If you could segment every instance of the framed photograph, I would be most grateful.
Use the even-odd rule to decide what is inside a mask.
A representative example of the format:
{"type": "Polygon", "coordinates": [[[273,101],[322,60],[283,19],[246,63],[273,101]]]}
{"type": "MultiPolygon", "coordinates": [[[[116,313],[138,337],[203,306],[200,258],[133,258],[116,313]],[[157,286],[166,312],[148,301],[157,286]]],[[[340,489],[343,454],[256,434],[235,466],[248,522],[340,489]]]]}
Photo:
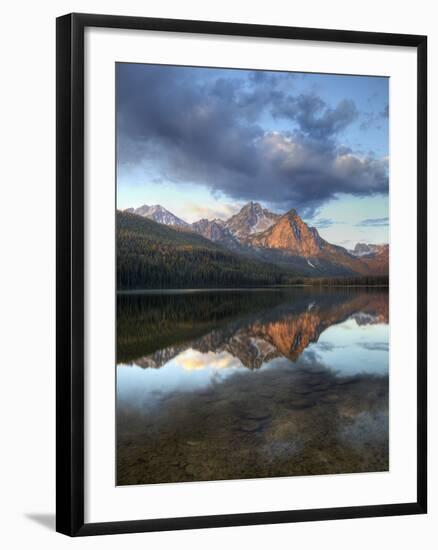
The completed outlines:
{"type": "Polygon", "coordinates": [[[74,536],[426,513],[426,160],[427,44],[424,36],[99,15],[70,14],[57,19],[57,531],[74,536]]]}

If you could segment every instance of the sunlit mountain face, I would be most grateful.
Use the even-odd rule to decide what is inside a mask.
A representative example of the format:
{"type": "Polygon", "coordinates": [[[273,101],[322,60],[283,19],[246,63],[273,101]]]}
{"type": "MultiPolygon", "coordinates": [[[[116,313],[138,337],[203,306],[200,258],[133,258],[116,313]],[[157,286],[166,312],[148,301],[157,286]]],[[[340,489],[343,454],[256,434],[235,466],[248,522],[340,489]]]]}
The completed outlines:
{"type": "MultiPolygon", "coordinates": [[[[280,215],[263,208],[259,203],[249,202],[236,214],[225,221],[218,219],[200,219],[190,225],[159,205],[150,206],[144,205],[137,209],[130,208],[117,214],[119,288],[156,288],[157,279],[152,274],[153,266],[160,265],[159,272],[164,273],[169,269],[169,258],[178,254],[179,247],[182,246],[184,262],[188,262],[187,251],[195,245],[208,249],[214,243],[215,252],[237,255],[241,261],[250,259],[266,269],[266,262],[277,272],[277,276],[283,275],[283,284],[288,282],[287,275],[311,277],[332,276],[388,276],[389,264],[389,245],[374,245],[360,244],[352,251],[330,243],[321,237],[316,227],[307,225],[294,208],[280,215]],[[133,263],[133,249],[141,257],[145,267],[139,276],[138,261],[133,263]],[[206,240],[193,240],[194,234],[202,237],[206,240]],[[139,238],[143,244],[138,247],[139,238]]],[[[192,259],[189,280],[174,275],[172,283],[175,288],[189,288],[201,282],[193,275],[203,258],[202,253],[192,259]]],[[[165,277],[159,277],[160,288],[169,288],[170,281],[165,277]]],[[[241,281],[237,286],[248,286],[249,280],[241,281]]],[[[214,278],[216,286],[222,286],[220,278],[214,278]]],[[[253,273],[258,267],[254,265],[249,271],[253,273]]]]}
{"type": "Polygon", "coordinates": [[[283,290],[130,294],[118,296],[118,367],[117,382],[118,404],[118,484],[144,483],[387,470],[388,464],[388,295],[387,290],[351,288],[316,290],[299,288],[283,290]],[[235,449],[234,460],[229,459],[229,448],[235,449]]]}

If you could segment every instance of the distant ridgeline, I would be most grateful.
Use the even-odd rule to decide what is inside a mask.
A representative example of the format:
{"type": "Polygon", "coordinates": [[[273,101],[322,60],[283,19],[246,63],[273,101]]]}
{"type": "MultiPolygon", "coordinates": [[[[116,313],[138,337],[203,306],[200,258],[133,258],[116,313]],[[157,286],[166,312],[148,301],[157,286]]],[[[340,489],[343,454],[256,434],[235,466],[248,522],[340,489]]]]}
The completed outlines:
{"type": "Polygon", "coordinates": [[[274,265],[256,261],[228,250],[220,245],[192,232],[172,228],[133,214],[117,212],[117,281],[118,289],[165,288],[195,288],[273,285],[286,284],[291,281],[293,273],[287,272],[274,265]]]}
{"type": "Polygon", "coordinates": [[[193,288],[223,288],[268,286],[298,284],[388,284],[388,245],[371,248],[369,254],[360,249],[360,255],[329,243],[320,237],[316,229],[307,226],[293,209],[283,215],[271,214],[256,203],[250,203],[226,222],[219,220],[201,220],[193,224],[187,224],[161,207],[143,207],[142,212],[117,211],[117,286],[118,290],[139,289],[193,288]]]}

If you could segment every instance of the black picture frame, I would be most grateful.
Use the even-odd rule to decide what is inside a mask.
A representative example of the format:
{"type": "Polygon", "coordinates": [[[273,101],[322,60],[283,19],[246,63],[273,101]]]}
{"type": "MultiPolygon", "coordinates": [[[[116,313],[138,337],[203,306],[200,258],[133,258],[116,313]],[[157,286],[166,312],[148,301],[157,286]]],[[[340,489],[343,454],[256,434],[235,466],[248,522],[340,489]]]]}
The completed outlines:
{"type": "Polygon", "coordinates": [[[57,394],[56,451],[57,468],[56,527],[58,532],[71,536],[78,536],[248,525],[416,514],[427,512],[427,340],[426,312],[427,272],[426,242],[427,220],[426,198],[427,160],[427,40],[426,36],[215,22],[85,14],[72,13],[58,18],[56,51],[57,61],[57,100],[56,104],[57,130],[56,170],[57,186],[57,353],[56,390],[57,394]],[[417,53],[417,194],[418,246],[417,269],[418,278],[417,357],[417,405],[418,409],[417,450],[417,500],[408,503],[208,516],[167,518],[99,523],[84,523],[84,199],[84,31],[86,27],[99,27],[252,37],[265,37],[281,39],[413,47],[417,53]]]}

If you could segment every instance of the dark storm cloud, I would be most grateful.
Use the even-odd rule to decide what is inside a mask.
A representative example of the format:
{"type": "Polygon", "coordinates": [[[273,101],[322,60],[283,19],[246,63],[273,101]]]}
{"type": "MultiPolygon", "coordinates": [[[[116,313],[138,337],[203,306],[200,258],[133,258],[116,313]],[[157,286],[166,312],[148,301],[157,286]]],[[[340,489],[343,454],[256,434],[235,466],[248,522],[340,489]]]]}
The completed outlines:
{"type": "Polygon", "coordinates": [[[244,200],[260,200],[278,204],[283,208],[294,206],[311,215],[319,205],[341,192],[360,196],[388,192],[387,161],[356,155],[350,150],[336,145],[336,136],[357,118],[357,112],[353,101],[344,100],[331,109],[316,94],[291,96],[292,79],[286,81],[271,73],[211,70],[126,64],[118,64],[118,160],[121,166],[143,164],[156,170],[163,179],[178,182],[188,181],[205,185],[215,192],[222,192],[232,198],[244,200]],[[289,131],[266,131],[272,116],[283,124],[289,131]]]}
{"type": "Polygon", "coordinates": [[[362,220],[356,224],[356,226],[361,227],[381,227],[388,226],[389,224],[389,219],[388,217],[385,217],[381,218],[376,218],[366,219],[362,220]]]}
{"type": "Polygon", "coordinates": [[[301,131],[306,134],[315,138],[322,139],[331,138],[352,123],[358,117],[358,112],[353,101],[349,100],[342,100],[334,109],[327,106],[325,102],[319,97],[313,94],[309,95],[300,94],[298,97],[291,96],[285,97],[280,100],[273,106],[272,113],[274,117],[281,117],[295,121],[299,124],[301,131]]]}

